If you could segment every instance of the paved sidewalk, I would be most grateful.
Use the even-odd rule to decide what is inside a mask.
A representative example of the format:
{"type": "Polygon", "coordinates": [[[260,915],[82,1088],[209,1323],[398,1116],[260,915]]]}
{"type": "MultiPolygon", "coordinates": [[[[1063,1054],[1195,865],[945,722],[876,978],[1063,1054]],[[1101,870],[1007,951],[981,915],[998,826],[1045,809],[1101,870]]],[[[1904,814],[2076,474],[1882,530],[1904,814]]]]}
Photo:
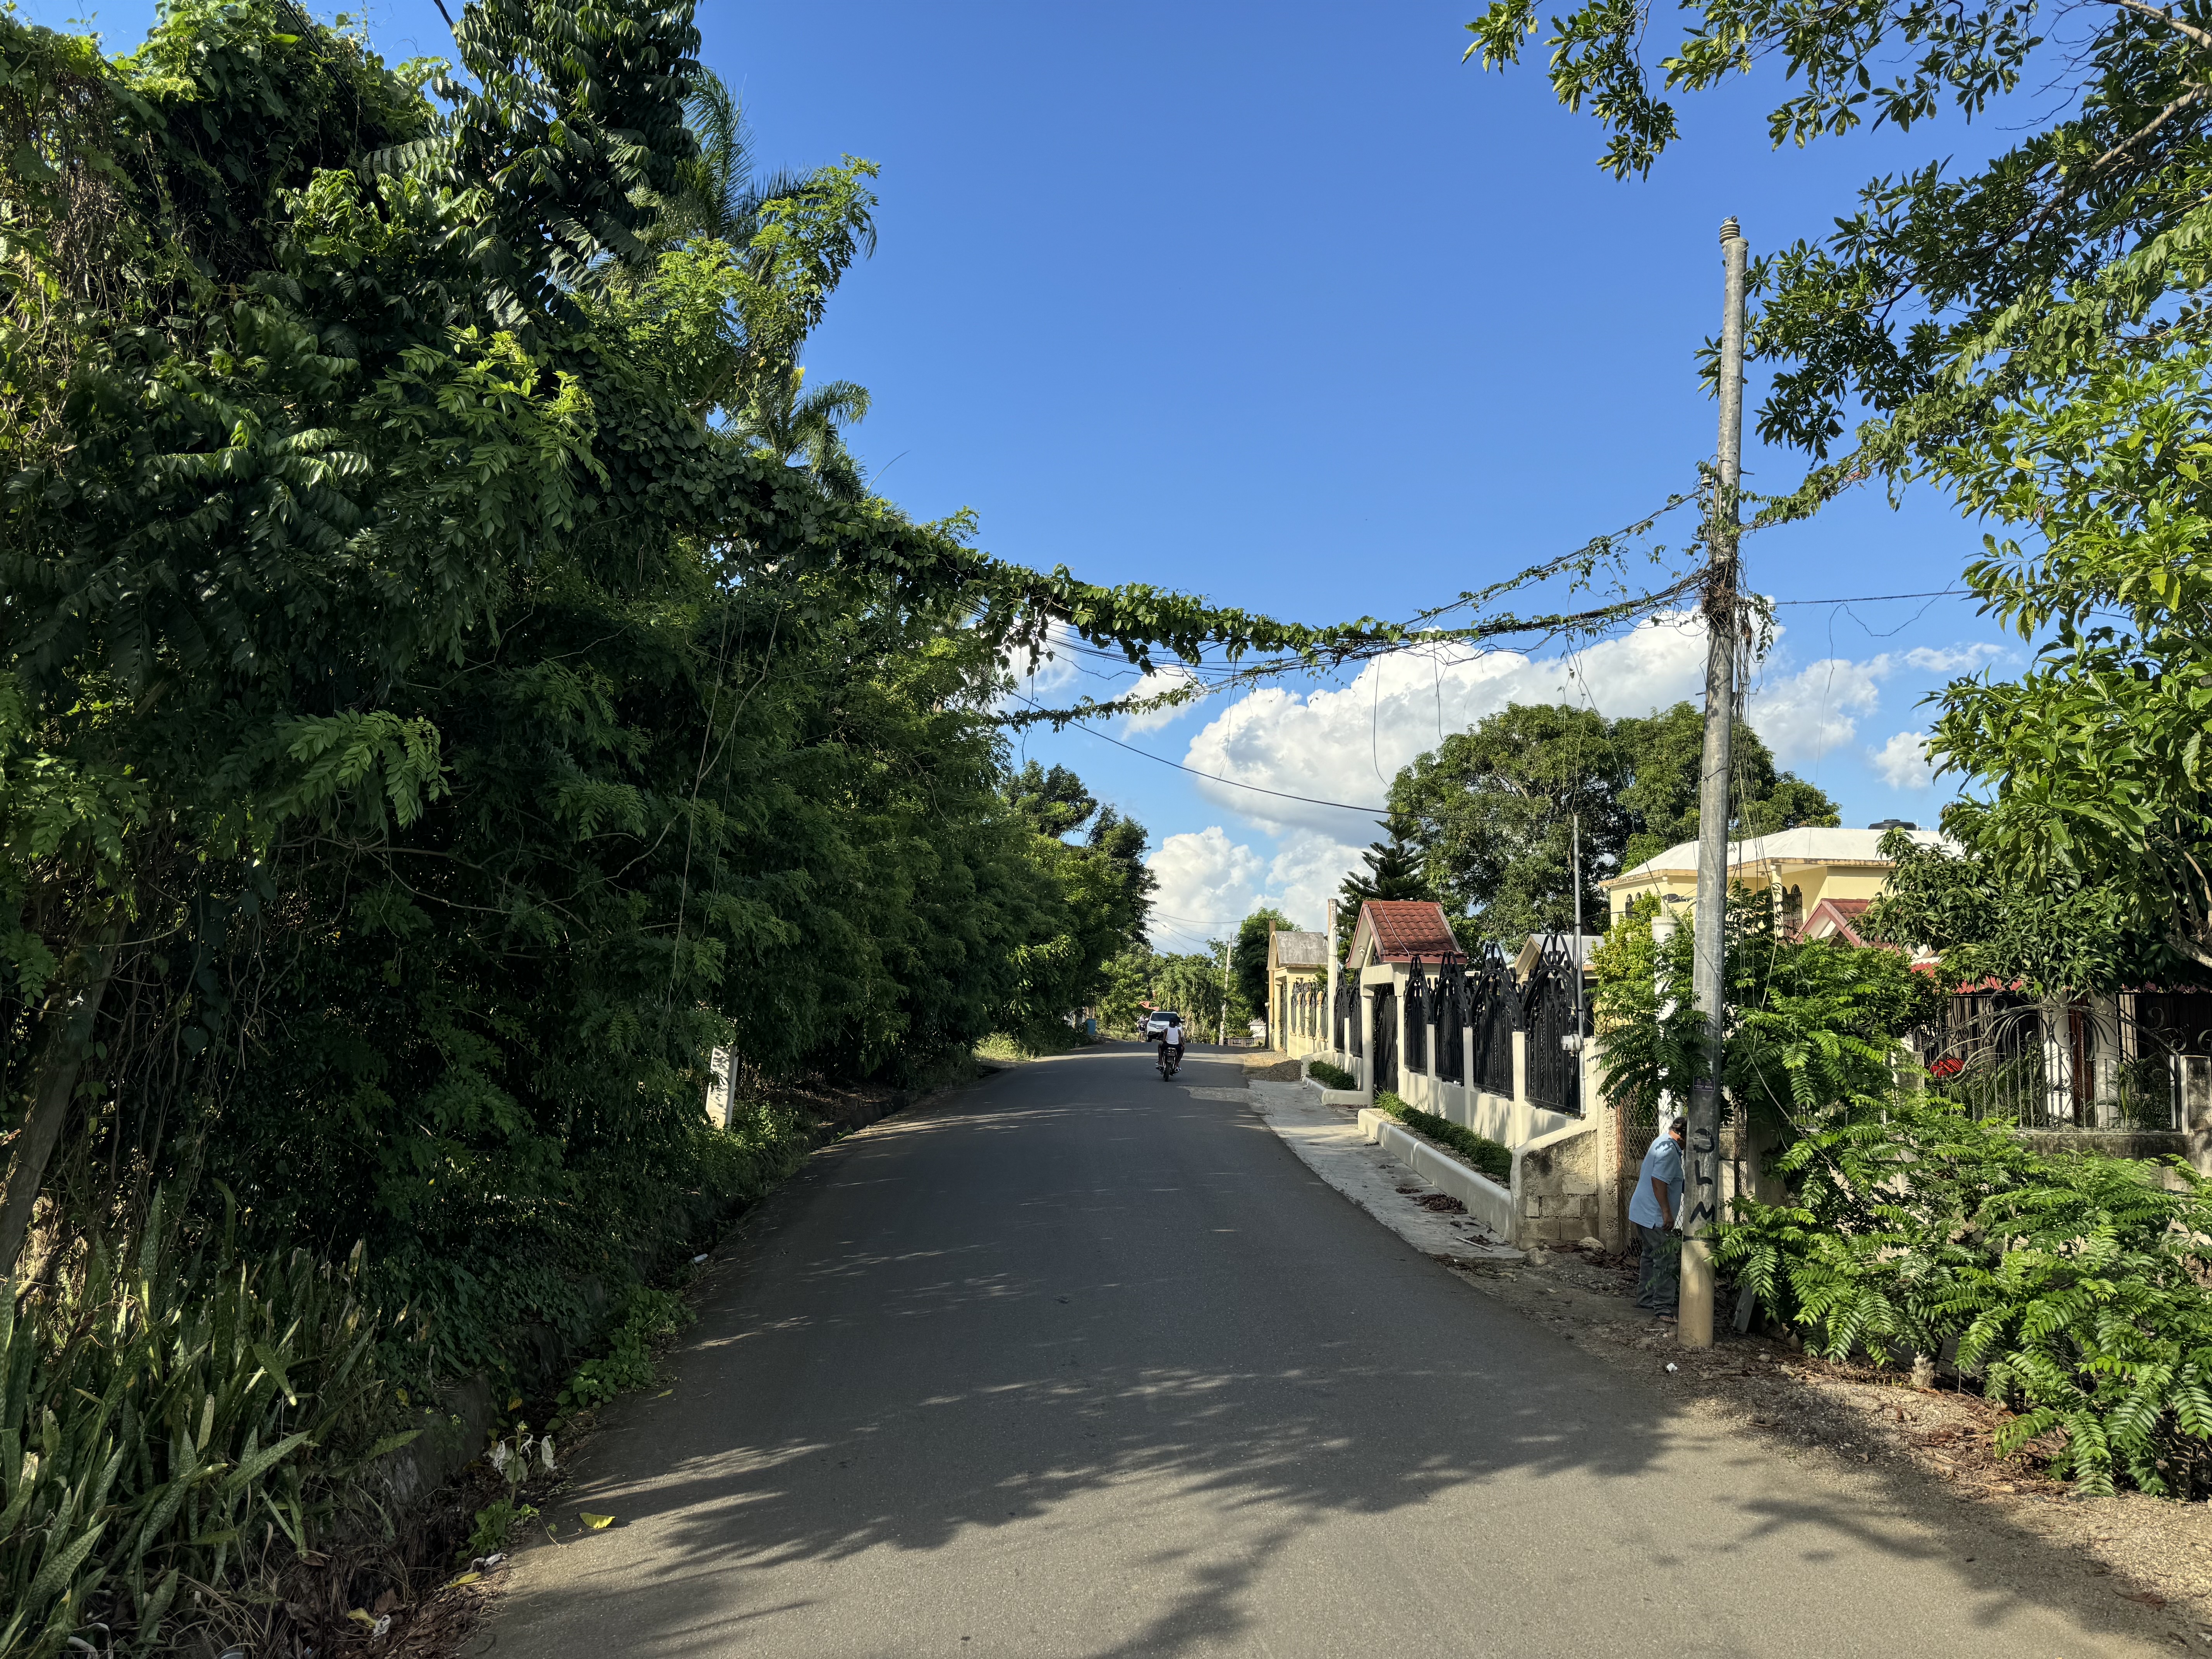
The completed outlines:
{"type": "Polygon", "coordinates": [[[1432,1189],[1385,1151],[1364,1139],[1353,1110],[1321,1103],[1316,1092],[1302,1083],[1256,1082],[1249,1085],[1251,1106],[1298,1158],[1335,1190],[1425,1255],[1457,1263],[1519,1261],[1525,1253],[1502,1242],[1482,1223],[1467,1215],[1454,1216],[1430,1211],[1399,1189],[1411,1186],[1424,1193],[1432,1189]]]}

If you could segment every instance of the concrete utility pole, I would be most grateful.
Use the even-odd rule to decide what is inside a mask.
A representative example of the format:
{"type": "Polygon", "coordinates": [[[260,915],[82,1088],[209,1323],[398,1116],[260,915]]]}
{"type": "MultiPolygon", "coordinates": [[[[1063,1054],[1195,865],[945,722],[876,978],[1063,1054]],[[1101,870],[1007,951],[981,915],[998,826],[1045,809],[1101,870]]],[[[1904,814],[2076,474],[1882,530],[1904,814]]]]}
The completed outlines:
{"type": "Polygon", "coordinates": [[[1573,1006],[1575,1026],[1572,1049],[1575,1055],[1573,1097],[1577,1114],[1585,1109],[1584,1031],[1586,1023],[1583,1006],[1584,985],[1583,952],[1583,890],[1579,850],[1579,809],[1571,817],[1571,859],[1573,879],[1572,960],[1575,977],[1573,1006]]]}
{"type": "Polygon", "coordinates": [[[1235,941],[1224,939],[1223,945],[1222,1000],[1218,1018],[1217,1047],[1225,1047],[1225,1024],[1226,1006],[1229,994],[1231,963],[1235,941]]]}
{"type": "Polygon", "coordinates": [[[1718,1214],[1718,1148],[1725,1001],[1724,960],[1735,653],[1738,630],[1735,607],[1747,244],[1733,216],[1720,228],[1724,259],[1724,314],[1718,368],[1719,417],[1717,473],[1708,531],[1709,561],[1702,606],[1709,638],[1698,823],[1698,860],[1694,930],[1693,1000],[1705,1020],[1706,1065],[1691,1089],[1687,1115],[1679,1335],[1684,1347],[1705,1348],[1712,1344],[1715,1291],[1709,1232],[1718,1214]]]}

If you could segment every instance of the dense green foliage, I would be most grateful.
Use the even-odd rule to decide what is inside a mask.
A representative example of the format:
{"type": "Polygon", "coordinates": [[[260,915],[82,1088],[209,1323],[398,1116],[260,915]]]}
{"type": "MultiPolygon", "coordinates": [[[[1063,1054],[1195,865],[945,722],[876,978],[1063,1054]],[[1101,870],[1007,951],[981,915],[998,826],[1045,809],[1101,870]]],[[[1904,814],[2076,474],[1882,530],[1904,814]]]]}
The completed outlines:
{"type": "Polygon", "coordinates": [[[1337,1091],[1348,1091],[1358,1088],[1357,1079],[1349,1073],[1326,1060],[1314,1060],[1308,1061],[1306,1069],[1309,1075],[1328,1089],[1337,1091]]]}
{"type": "Polygon", "coordinates": [[[2212,1185],[2188,1171],[2096,1156],[2038,1154],[2002,1123],[1973,1120],[1933,1098],[1905,1093],[1826,1113],[1778,1160],[1791,1196],[1776,1206],[1742,1198],[1720,1237],[1717,1259],[1806,1328],[1814,1346],[1838,1359],[1863,1350],[1881,1359],[1954,1355],[1957,1367],[2021,1413],[1999,1431],[1999,1449],[2011,1450],[2053,1429],[2064,1431],[2053,1466],[2090,1492],[2110,1492],[2120,1477],[2148,1492],[2193,1498],[2212,1491],[2212,1185]]]}
{"type": "MultiPolygon", "coordinates": [[[[1942,991],[1931,975],[1914,972],[1899,952],[1780,938],[1770,899],[1739,887],[1732,894],[1726,940],[1723,1111],[1791,1130],[1838,1105],[1878,1103],[1892,1092],[1902,1034],[1933,1017],[1942,991]]],[[[1607,1097],[1639,1123],[1653,1121],[1663,1095],[1684,1110],[1691,1085],[1707,1066],[1705,1023],[1689,998],[1694,936],[1687,925],[1655,939],[1659,902],[1649,895],[1630,906],[1594,957],[1595,1030],[1604,1047],[1607,1097]]]]}
{"type": "Polygon", "coordinates": [[[2124,892],[2063,876],[2037,882],[2008,875],[2003,866],[1984,849],[1923,846],[1893,830],[1881,848],[1895,863],[1883,893],[1859,920],[1863,937],[1938,952],[1946,983],[2015,985],[2038,994],[2108,994],[2146,983],[2172,985],[2203,981],[2206,969],[2172,947],[2163,930],[2147,930],[2124,892]]]}
{"type": "MultiPolygon", "coordinates": [[[[1405,823],[1427,884],[1451,915],[1468,917],[1478,937],[1516,943],[1532,933],[1567,931],[1574,909],[1573,820],[1579,817],[1583,932],[1603,932],[1607,901],[1596,883],[1696,835],[1703,720],[1697,709],[1684,702],[1646,717],[1608,720],[1594,710],[1567,705],[1510,705],[1419,757],[1393,781],[1390,805],[1405,823]]],[[[1803,825],[1838,823],[1836,806],[1821,791],[1774,765],[1771,753],[1747,725],[1737,725],[1732,754],[1733,836],[1751,836],[1803,825]]]]}
{"type": "Polygon", "coordinates": [[[556,1397],[557,1416],[548,1428],[557,1427],[568,1413],[593,1409],[625,1392],[647,1387],[658,1375],[653,1358],[655,1347],[679,1332],[696,1317],[680,1297],[665,1290],[638,1285],[626,1293],[617,1316],[611,1324],[605,1352],[580,1364],[556,1397]]]}
{"type": "MultiPolygon", "coordinates": [[[[681,11],[580,15],[587,52],[548,50],[549,15],[472,7],[457,37],[474,81],[429,101],[362,47],[271,5],[179,6],[135,58],[105,64],[84,44],[4,21],[18,210],[9,224],[7,655],[0,665],[6,1090],[17,1108],[58,1078],[78,1163],[222,1176],[241,1194],[254,1237],[339,1252],[365,1236],[380,1265],[413,1251],[448,1302],[466,1297],[498,1240],[583,1201],[578,1268],[605,1264],[668,1183],[696,1184],[704,1057],[727,1043],[757,1072],[869,1073],[1072,1005],[1142,912],[1131,826],[1103,821],[1074,848],[1008,804],[990,712],[1005,641],[1063,580],[1023,578],[786,459],[763,410],[869,227],[868,167],[847,163],[750,201],[726,177],[714,212],[686,112],[696,37],[681,11]]],[[[1086,624],[1121,626],[1127,604],[1085,599],[1086,624]]]]}
{"type": "MultiPolygon", "coordinates": [[[[1240,924],[1231,951],[1232,1019],[1273,1018],[1267,975],[1268,941],[1271,931],[1300,931],[1283,913],[1270,907],[1251,912],[1240,924]]],[[[1279,1033],[1271,1033],[1271,1039],[1279,1037],[1279,1033]]]]}
{"type": "MultiPolygon", "coordinates": [[[[2212,967],[2212,796],[2202,733],[2212,684],[2212,614],[2203,568],[2212,429],[2205,372],[2212,364],[2212,204],[2206,197],[2212,15],[2202,4],[2100,8],[2067,39],[2044,39],[2038,9],[1997,0],[1948,9],[1911,0],[1815,11],[1763,0],[1695,0],[1680,46],[1648,61],[1643,13],[1589,3],[1553,21],[1550,78],[1563,103],[1589,107],[1613,135],[1604,160],[1616,173],[1646,171],[1677,134],[1670,94],[1709,88],[1771,59],[1791,84],[1769,123],[1776,143],[1844,133],[1869,118],[1906,130],[1951,104],[1970,118],[2021,88],[2010,146],[1978,169],[1959,170],[1935,149],[1924,164],[1872,179],[1825,243],[1801,242],[1754,263],[1750,355],[1776,366],[1759,421],[1765,437],[1826,458],[1857,415],[1871,416],[1774,516],[1809,510],[1856,480],[1929,478],[1991,530],[1964,575],[1987,612],[2040,648],[2020,681],[1958,681],[1944,694],[1930,752],[1983,794],[1947,814],[1945,828],[1991,860],[2009,887],[2087,905],[2124,936],[2163,939],[2172,955],[2212,967]]],[[[1510,64],[1540,25],[1530,0],[1498,0],[1470,28],[1485,64],[1510,64]]]]}
{"type": "MultiPolygon", "coordinates": [[[[2058,1430],[2054,1468],[2097,1492],[2122,1477],[2150,1492],[2212,1492],[2212,1293],[2206,1290],[2212,1188],[2190,1172],[2118,1159],[2035,1152],[2002,1119],[1978,1120],[1931,1093],[1899,1039],[1932,1012],[1941,989],[1893,951],[1776,940],[1771,910],[1740,891],[1729,939],[1724,1094],[1728,1111],[1771,1125],[1781,1149],[1773,1167],[1788,1195],[1774,1205],[1741,1194],[1718,1233],[1717,1260],[1832,1358],[1864,1353],[1881,1364],[1945,1359],[2019,1413],[1999,1434],[2006,1451],[2058,1430]]],[[[1690,929],[1654,941],[1651,903],[1640,902],[1618,924],[1598,956],[1597,1012],[1609,1095],[1622,1109],[1648,1121],[1668,1091],[1679,1109],[1704,1061],[1703,1020],[1686,1006],[1662,1019],[1658,988],[1688,983],[1690,929]]]]}
{"type": "MultiPolygon", "coordinates": [[[[1171,1010],[1183,1015],[1188,1041],[1212,1041],[1224,1018],[1233,1023],[1250,1018],[1233,975],[1224,988],[1224,942],[1215,941],[1206,952],[1159,953],[1143,945],[1131,947],[1104,964],[1099,994],[1103,1025],[1118,1031],[1133,1031],[1146,1010],[1171,1010]]],[[[1264,924],[1260,940],[1264,961],[1264,924]]]]}
{"type": "Polygon", "coordinates": [[[1378,1091],[1374,1097],[1374,1106],[1437,1144],[1460,1155],[1475,1170],[1501,1185],[1510,1182],[1512,1155],[1509,1148],[1437,1115],[1411,1106],[1392,1091],[1378,1091]]]}
{"type": "Polygon", "coordinates": [[[1168,954],[1158,957],[1152,975],[1155,1005],[1182,1013],[1189,1041],[1212,1041],[1231,1013],[1232,991],[1223,969],[1225,945],[1218,945],[1210,952],[1168,954]]]}
{"type": "MultiPolygon", "coordinates": [[[[189,1488],[191,1537],[289,1491],[279,1531],[298,1542],[313,1517],[299,1491],[343,1474],[318,1405],[277,1413],[255,1382],[156,1462],[100,1449],[153,1432],[149,1382],[129,1424],[94,1406],[138,1358],[132,1321],[237,1323],[236,1288],[180,1267],[147,1291],[118,1288],[103,1261],[143,1249],[157,1188],[193,1240],[222,1188],[236,1194],[236,1261],[357,1261],[372,1302],[411,1308],[410,1343],[347,1316],[405,1382],[522,1364],[524,1326],[586,1341],[595,1305],[793,1167],[813,1127],[756,1103],[723,1130],[702,1121],[710,1054],[724,1048],[750,1083],[814,1073],[901,1081],[988,1032],[1059,1018],[1142,927],[1144,833],[1059,777],[1012,773],[995,714],[1009,665],[1056,621],[1150,665],[1154,649],[1303,650],[1319,635],[1146,588],[1104,589],[1005,565],[869,493],[839,430],[866,408],[858,386],[805,387],[799,355],[846,269],[873,240],[869,164],[755,181],[737,108],[698,69],[689,7],[471,4],[458,21],[456,72],[391,71],[358,36],[313,25],[285,0],[180,0],[128,58],[0,15],[0,1103],[7,1148],[0,1256],[22,1306],[10,1341],[58,1449],[30,1475],[0,1457],[0,1577],[40,1622],[59,1592],[104,1571],[108,1623],[150,1648],[160,1574],[225,1571],[136,1517],[189,1488]],[[115,1304],[116,1345],[95,1355],[70,1346],[76,1313],[115,1304]],[[221,1443],[230,1471],[204,1492],[191,1448],[221,1443]]],[[[256,1311],[280,1386],[294,1322],[314,1346],[321,1291],[271,1266],[256,1311]]],[[[161,1389],[199,1376],[191,1344],[160,1360],[161,1389]]],[[[21,1650],[46,1654],[69,1633],[40,1622],[21,1650]]]]}
{"type": "Polygon", "coordinates": [[[55,1655],[94,1618],[134,1636],[133,1651],[159,1650],[164,1634],[200,1621],[202,1588],[247,1577],[267,1601],[283,1565],[330,1516],[351,1470],[411,1437],[396,1400],[380,1382],[378,1348],[400,1331],[363,1304],[360,1252],[336,1267],[298,1249],[258,1261],[239,1255],[232,1226],[198,1237],[155,1204],[135,1245],[99,1231],[83,1237],[78,1271],[55,1278],[63,1292],[17,1306],[15,1296],[0,1296],[0,1468],[7,1471],[0,1513],[0,1654],[55,1655]]]}

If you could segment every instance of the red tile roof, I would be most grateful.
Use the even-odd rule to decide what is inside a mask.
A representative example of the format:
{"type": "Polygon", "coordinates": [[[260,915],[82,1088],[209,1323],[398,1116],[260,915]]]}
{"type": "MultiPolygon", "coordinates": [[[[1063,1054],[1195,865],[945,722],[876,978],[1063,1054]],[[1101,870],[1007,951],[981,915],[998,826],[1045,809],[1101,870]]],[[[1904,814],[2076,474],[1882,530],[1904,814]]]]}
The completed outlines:
{"type": "Polygon", "coordinates": [[[1853,924],[1870,907],[1871,900],[1824,898],[1807,915],[1799,930],[1800,939],[1840,936],[1852,946],[1864,947],[1869,944],[1853,924]],[[1831,925],[1825,933],[1816,933],[1814,930],[1825,921],[1831,925]]]}
{"type": "Polygon", "coordinates": [[[1447,952],[1456,952],[1460,948],[1440,904],[1429,901],[1368,901],[1362,905],[1361,921],[1375,933],[1378,958],[1386,961],[1404,961],[1417,954],[1431,963],[1447,952]]]}

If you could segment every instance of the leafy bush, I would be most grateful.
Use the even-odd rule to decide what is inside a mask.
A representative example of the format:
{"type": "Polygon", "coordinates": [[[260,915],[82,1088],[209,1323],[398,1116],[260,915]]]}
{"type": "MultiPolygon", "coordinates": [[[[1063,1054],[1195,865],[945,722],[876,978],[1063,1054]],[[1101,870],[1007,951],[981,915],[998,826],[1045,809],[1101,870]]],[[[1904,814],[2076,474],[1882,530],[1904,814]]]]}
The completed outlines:
{"type": "Polygon", "coordinates": [[[665,1291],[640,1285],[629,1291],[622,1316],[610,1336],[608,1353],[580,1364],[556,1401],[561,1414],[595,1408],[623,1393],[646,1387],[657,1379],[654,1349],[692,1322],[695,1316],[680,1297],[665,1291]]]}
{"type": "Polygon", "coordinates": [[[1510,1182],[1512,1160],[1510,1148],[1443,1118],[1413,1107],[1393,1091],[1377,1091],[1374,1104],[1382,1111],[1462,1156],[1476,1171],[1501,1184],[1510,1182]]]}
{"type": "Polygon", "coordinates": [[[1060,1020],[1050,1020],[1037,1023],[1017,1032],[994,1031],[975,1042],[972,1052],[980,1058],[1004,1063],[1017,1063],[1047,1055],[1067,1053],[1085,1041],[1079,1034],[1060,1020]]]}
{"type": "MultiPolygon", "coordinates": [[[[1723,1088],[1724,1112],[1785,1126],[1845,1102],[1877,1103],[1893,1089],[1901,1034],[1932,1017],[1940,1003],[1940,988],[1895,951],[1850,948],[1825,941],[1792,942],[1779,937],[1771,896],[1738,886],[1731,892],[1724,939],[1727,1006],[1723,1088]]],[[[1651,1123],[1663,1094],[1682,1103],[1707,1062],[1705,1024],[1690,995],[1693,929],[1682,925],[1662,942],[1652,937],[1658,902],[1647,896],[1633,902],[1594,957],[1595,1026],[1606,1055],[1606,1094],[1633,1122],[1651,1123]],[[1663,1020],[1659,1009],[1669,999],[1676,1006],[1663,1020]]]]}
{"type": "Polygon", "coordinates": [[[2189,1496],[2212,1492],[2212,1187],[2183,1166],[2029,1150],[2007,1124],[1973,1120],[1937,1098],[1906,1095],[1879,1105],[1838,1111],[1798,1139],[1778,1160],[1793,1197],[1774,1206],[1741,1197],[1718,1237],[1717,1260],[1808,1332],[1811,1346],[1836,1359],[1862,1350],[1880,1364],[1954,1350],[1958,1369],[2020,1413],[1999,1434],[1999,1450],[2009,1453],[2051,1430],[2064,1431],[2052,1468],[2089,1492],[2109,1492],[2122,1475],[2148,1493],[2189,1496]]]}
{"type": "Polygon", "coordinates": [[[60,1654],[94,1620],[108,1625],[116,1650],[156,1651],[206,1615],[208,1607],[179,1589],[220,1585],[274,1549],[288,1555],[311,1548],[344,1480],[414,1434],[377,1435],[393,1419],[374,1365],[384,1325],[358,1298],[362,1252],[336,1267],[299,1252],[255,1262],[233,1253],[228,1233],[196,1249],[156,1205],[133,1250],[95,1237],[40,1285],[0,1283],[0,1655],[30,1659],[60,1654]]]}
{"type": "Polygon", "coordinates": [[[1308,1074],[1330,1090],[1343,1091],[1355,1090],[1358,1086],[1356,1079],[1352,1074],[1328,1061],[1315,1060],[1308,1062],[1308,1074]]]}
{"type": "Polygon", "coordinates": [[[464,1561],[504,1551],[515,1528],[538,1517],[538,1511],[534,1505],[521,1501],[511,1492],[476,1511],[471,1534],[458,1558],[464,1561]]]}

